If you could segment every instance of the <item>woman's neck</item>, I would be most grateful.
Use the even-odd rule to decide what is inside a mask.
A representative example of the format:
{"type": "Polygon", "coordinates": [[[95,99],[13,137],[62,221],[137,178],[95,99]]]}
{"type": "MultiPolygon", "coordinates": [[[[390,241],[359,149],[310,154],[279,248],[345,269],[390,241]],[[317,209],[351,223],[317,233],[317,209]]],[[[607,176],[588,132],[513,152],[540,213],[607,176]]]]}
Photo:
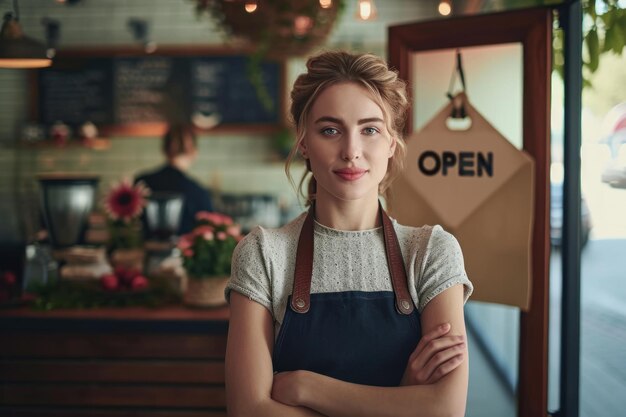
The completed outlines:
{"type": "Polygon", "coordinates": [[[361,200],[357,201],[341,201],[334,200],[331,202],[323,198],[317,198],[315,205],[315,217],[318,223],[334,229],[350,231],[367,230],[380,226],[380,222],[378,214],[379,204],[378,199],[370,199],[366,202],[361,200]]]}
{"type": "Polygon", "coordinates": [[[181,156],[171,157],[173,158],[168,158],[168,164],[174,167],[180,171],[186,172],[190,167],[192,163],[192,159],[183,155],[179,155],[181,156]]]}

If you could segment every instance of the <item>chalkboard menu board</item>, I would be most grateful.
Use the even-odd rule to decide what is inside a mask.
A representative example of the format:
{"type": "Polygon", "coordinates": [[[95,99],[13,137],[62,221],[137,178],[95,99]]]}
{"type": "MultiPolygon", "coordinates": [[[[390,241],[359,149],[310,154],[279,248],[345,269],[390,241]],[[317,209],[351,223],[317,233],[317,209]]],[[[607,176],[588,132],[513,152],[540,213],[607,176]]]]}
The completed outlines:
{"type": "Polygon", "coordinates": [[[93,57],[69,57],[56,59],[54,66],[39,71],[37,76],[38,96],[38,118],[41,123],[51,124],[58,120],[71,125],[79,125],[89,120],[99,126],[119,126],[174,122],[190,122],[194,115],[217,117],[220,126],[245,126],[276,125],[280,122],[283,70],[281,63],[270,61],[263,62],[260,67],[263,83],[271,99],[271,109],[261,102],[247,75],[248,57],[242,55],[198,56],[189,56],[93,57]]]}

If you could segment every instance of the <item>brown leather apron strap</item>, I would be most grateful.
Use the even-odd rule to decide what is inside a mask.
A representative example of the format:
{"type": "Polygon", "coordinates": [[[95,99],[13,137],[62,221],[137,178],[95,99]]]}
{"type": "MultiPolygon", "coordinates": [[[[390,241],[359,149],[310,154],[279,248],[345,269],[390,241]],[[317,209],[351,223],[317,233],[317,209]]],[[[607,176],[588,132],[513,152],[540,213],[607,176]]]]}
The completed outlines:
{"type": "MultiPolygon", "coordinates": [[[[299,313],[307,313],[310,307],[310,291],[312,274],[314,250],[314,205],[312,205],[306,217],[300,233],[298,244],[291,302],[292,310],[299,313]]],[[[392,222],[380,205],[379,210],[383,230],[387,259],[391,277],[392,285],[394,291],[397,311],[402,314],[411,314],[415,308],[409,292],[406,272],[398,240],[392,222]]]]}
{"type": "Polygon", "coordinates": [[[295,312],[302,313],[308,312],[310,305],[310,292],[312,273],[314,246],[314,205],[311,205],[301,230],[297,249],[293,288],[291,302],[291,307],[295,312]]]}
{"type": "Polygon", "coordinates": [[[414,308],[414,304],[411,298],[408,288],[406,271],[401,252],[400,246],[391,220],[381,206],[379,210],[382,222],[386,253],[390,272],[393,289],[395,294],[396,308],[399,313],[407,315],[412,313],[414,308]]]}

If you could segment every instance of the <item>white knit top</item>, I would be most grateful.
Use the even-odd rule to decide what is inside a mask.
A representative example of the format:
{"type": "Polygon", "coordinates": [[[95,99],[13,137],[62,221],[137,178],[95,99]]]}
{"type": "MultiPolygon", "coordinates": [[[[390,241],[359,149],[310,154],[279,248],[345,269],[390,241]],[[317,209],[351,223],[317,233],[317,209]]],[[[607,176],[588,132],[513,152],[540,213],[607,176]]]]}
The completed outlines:
{"type": "MultiPolygon", "coordinates": [[[[226,291],[227,300],[232,289],[267,307],[274,319],[276,336],[280,328],[286,309],[288,297],[292,291],[298,240],[306,212],[288,224],[278,229],[255,228],[239,243],[233,255],[231,276],[226,291]]],[[[311,293],[320,293],[354,291],[393,291],[385,250],[382,227],[361,231],[343,231],[330,228],[314,222],[314,254],[311,293]]],[[[463,255],[455,237],[438,226],[433,227],[429,242],[423,242],[425,229],[400,225],[391,219],[399,241],[408,278],[410,294],[419,312],[438,294],[456,284],[464,284],[464,302],[468,299],[473,289],[464,269],[463,255]],[[416,271],[417,254],[421,247],[426,249],[421,271],[416,271]]]]}

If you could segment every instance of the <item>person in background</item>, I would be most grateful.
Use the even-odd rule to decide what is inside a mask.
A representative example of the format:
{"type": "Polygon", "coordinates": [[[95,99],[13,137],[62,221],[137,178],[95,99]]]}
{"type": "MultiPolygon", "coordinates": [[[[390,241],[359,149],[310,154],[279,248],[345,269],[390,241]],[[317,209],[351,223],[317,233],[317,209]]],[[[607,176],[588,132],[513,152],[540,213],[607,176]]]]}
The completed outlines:
{"type": "Polygon", "coordinates": [[[179,230],[177,234],[183,234],[191,231],[195,223],[195,214],[200,211],[214,211],[210,192],[186,174],[197,157],[197,147],[196,138],[192,127],[187,125],[171,125],[162,140],[162,150],[166,158],[165,165],[151,172],[140,173],[135,179],[135,183],[142,181],[149,187],[152,192],[169,192],[182,194],[184,199],[179,230]]]}
{"type": "Polygon", "coordinates": [[[231,305],[226,357],[227,408],[230,416],[464,416],[469,376],[463,306],[473,288],[465,272],[462,253],[457,240],[440,226],[409,227],[401,225],[387,215],[379,200],[402,165],[406,153],[402,135],[408,104],[405,84],[378,56],[332,51],[308,59],[306,72],[298,77],[291,93],[291,116],[296,128],[297,141],[287,161],[286,172],[297,151],[306,161],[306,173],[299,185],[310,175],[306,197],[310,210],[279,229],[254,228],[239,244],[233,255],[231,277],[225,294],[231,305]]]}

